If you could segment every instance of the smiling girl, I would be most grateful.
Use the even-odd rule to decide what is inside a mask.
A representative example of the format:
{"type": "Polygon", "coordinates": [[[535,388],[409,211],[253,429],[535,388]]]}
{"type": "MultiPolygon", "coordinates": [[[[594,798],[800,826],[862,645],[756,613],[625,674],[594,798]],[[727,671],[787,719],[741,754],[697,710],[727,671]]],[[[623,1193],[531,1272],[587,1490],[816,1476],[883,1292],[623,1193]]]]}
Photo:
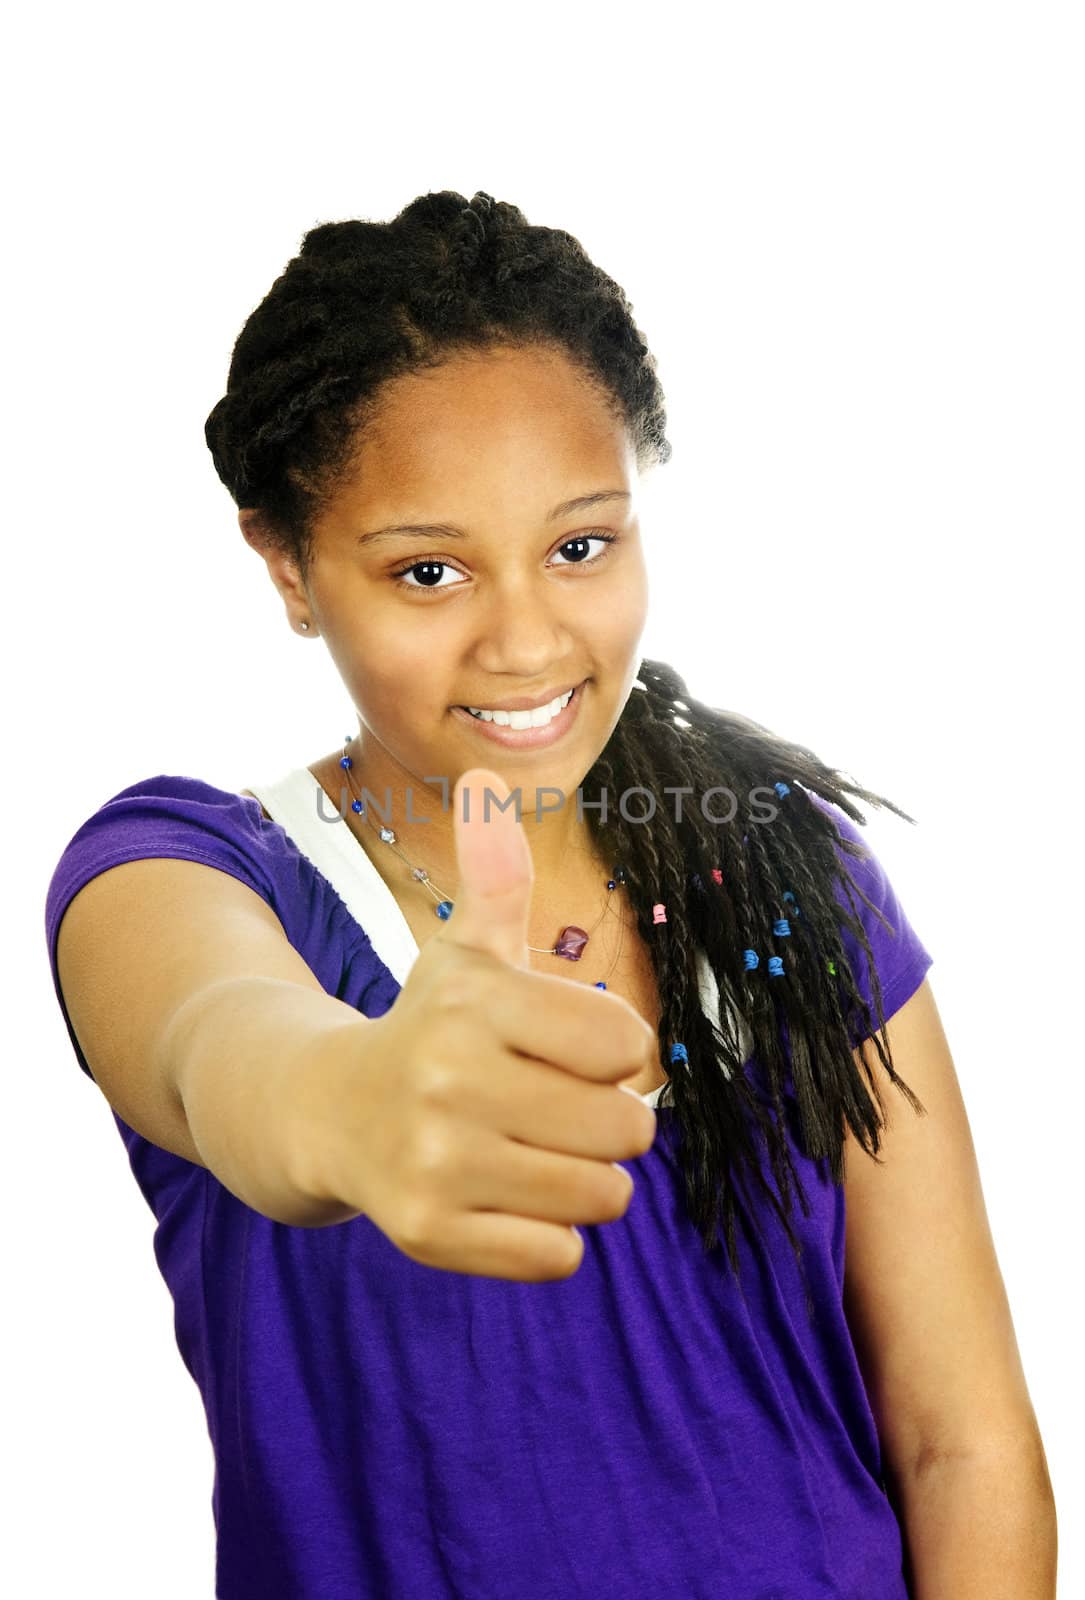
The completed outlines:
{"type": "Polygon", "coordinates": [[[178,1347],[202,1394],[215,1455],[216,1594],[227,1600],[522,1600],[589,1595],[684,1600],[1054,1594],[1054,1514],[1047,1472],[984,1207],[968,1122],[927,976],[931,960],[862,834],[856,799],[903,813],[796,744],[698,698],[673,668],[639,655],[649,602],[639,494],[645,475],[670,457],[660,380],[624,294],[567,232],[531,225],[514,205],[445,192],[422,195],[392,220],[316,226],[245,325],[205,433],[215,466],[300,638],[324,642],[357,714],[357,728],[305,764],[234,793],[189,776],[150,776],[110,797],[65,846],[48,892],[47,937],[56,991],[79,1063],[107,1097],[157,1227],[154,1252],[175,1303],[178,1347]]]}

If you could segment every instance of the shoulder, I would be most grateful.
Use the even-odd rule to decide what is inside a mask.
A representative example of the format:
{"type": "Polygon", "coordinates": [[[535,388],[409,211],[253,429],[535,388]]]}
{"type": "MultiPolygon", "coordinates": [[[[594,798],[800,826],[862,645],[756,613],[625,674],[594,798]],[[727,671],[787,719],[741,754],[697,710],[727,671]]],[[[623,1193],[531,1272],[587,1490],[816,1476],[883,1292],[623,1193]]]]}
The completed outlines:
{"type": "Polygon", "coordinates": [[[879,988],[883,1015],[887,1020],[917,992],[934,960],[904,906],[909,897],[907,886],[894,882],[865,832],[865,823],[856,822],[842,808],[810,790],[802,791],[832,821],[838,838],[835,850],[839,872],[833,891],[841,913],[841,939],[861,995],[875,1013],[874,987],[879,988]],[[873,961],[868,959],[861,935],[865,935],[873,961]]]}
{"type": "Polygon", "coordinates": [[[84,818],[65,844],[54,869],[47,893],[46,922],[51,931],[78,890],[98,873],[125,862],[156,857],[194,860],[226,870],[271,903],[278,899],[289,846],[281,829],[267,826],[258,801],[199,779],[181,775],[159,774],[139,780],[114,794],[84,818]]]}
{"type": "Polygon", "coordinates": [[[132,842],[188,838],[194,842],[201,833],[212,839],[259,842],[262,809],[253,797],[226,790],[201,779],[181,775],[160,774],[139,780],[112,795],[83,820],[70,839],[68,848],[89,841],[109,841],[119,847],[126,838],[132,842]]]}

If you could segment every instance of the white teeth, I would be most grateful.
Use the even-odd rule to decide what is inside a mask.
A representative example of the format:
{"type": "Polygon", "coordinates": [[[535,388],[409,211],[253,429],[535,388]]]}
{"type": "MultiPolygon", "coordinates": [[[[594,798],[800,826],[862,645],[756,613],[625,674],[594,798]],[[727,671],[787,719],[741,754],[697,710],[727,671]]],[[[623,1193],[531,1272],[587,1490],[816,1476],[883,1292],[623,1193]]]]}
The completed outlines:
{"type": "Polygon", "coordinates": [[[557,698],[548,705],[537,708],[532,711],[517,711],[493,710],[465,707],[471,714],[480,720],[491,721],[498,725],[509,726],[514,729],[545,726],[567,705],[574,691],[570,690],[564,695],[557,698]]]}

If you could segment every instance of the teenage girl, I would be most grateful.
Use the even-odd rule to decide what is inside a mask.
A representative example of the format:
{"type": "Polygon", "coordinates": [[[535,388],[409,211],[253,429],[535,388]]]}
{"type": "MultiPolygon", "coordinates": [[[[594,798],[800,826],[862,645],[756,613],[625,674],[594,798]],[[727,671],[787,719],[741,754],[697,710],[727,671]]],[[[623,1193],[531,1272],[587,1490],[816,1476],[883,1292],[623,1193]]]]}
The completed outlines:
{"type": "Polygon", "coordinates": [[[736,1600],[1054,1595],[1054,1512],[1047,1469],[984,1209],[968,1121],[928,980],[930,958],[863,837],[857,799],[907,815],[788,740],[699,700],[673,668],[639,655],[648,604],[638,486],[670,453],[657,370],[624,294],[567,232],[531,225],[514,205],[442,191],[419,197],[393,220],[316,226],[244,326],[205,433],[214,464],[299,636],[325,643],[358,716],[354,733],[331,731],[317,760],[236,792],[190,777],[154,775],[111,796],[66,845],[48,892],[47,933],[54,980],[78,1062],[106,1095],[156,1224],[155,1256],[174,1298],[179,1349],[202,1394],[216,1461],[217,1595],[226,1600],[736,1600]]]}

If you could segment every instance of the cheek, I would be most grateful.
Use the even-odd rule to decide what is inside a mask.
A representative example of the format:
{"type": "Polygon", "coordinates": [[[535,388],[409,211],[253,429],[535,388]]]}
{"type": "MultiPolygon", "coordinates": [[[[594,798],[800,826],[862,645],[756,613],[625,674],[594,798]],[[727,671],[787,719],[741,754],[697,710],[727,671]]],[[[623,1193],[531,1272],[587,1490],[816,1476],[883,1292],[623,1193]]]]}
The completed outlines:
{"type": "Polygon", "coordinates": [[[365,657],[353,659],[350,679],[355,705],[369,727],[394,739],[409,734],[409,729],[421,730],[431,727],[434,717],[446,709],[442,693],[445,677],[440,667],[440,653],[431,640],[424,648],[419,644],[410,645],[401,637],[389,640],[382,651],[378,641],[368,641],[365,657]]]}
{"type": "Polygon", "coordinates": [[[413,695],[424,689],[434,667],[435,641],[422,630],[405,626],[375,626],[371,620],[364,632],[348,649],[348,669],[354,684],[374,697],[403,692],[413,695]]]}
{"type": "Polygon", "coordinates": [[[607,606],[600,608],[597,625],[619,646],[640,637],[647,621],[649,606],[648,586],[643,570],[631,572],[608,598],[607,606]]]}

